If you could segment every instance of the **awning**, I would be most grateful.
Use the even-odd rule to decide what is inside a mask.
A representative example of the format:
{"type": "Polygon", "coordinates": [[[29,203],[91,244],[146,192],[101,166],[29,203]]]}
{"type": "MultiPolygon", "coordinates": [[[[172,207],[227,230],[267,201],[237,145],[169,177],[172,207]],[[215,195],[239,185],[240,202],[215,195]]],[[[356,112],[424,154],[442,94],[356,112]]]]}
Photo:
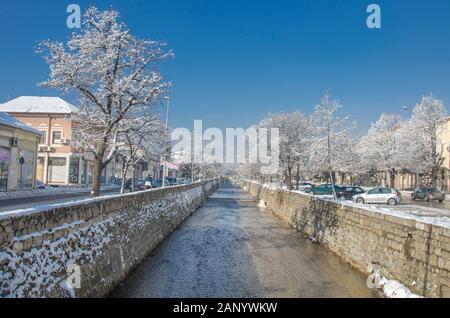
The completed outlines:
{"type": "Polygon", "coordinates": [[[173,163],[169,162],[164,162],[164,160],[162,164],[166,163],[165,164],[167,165],[168,169],[173,170],[179,170],[180,168],[179,166],[173,163]]]}

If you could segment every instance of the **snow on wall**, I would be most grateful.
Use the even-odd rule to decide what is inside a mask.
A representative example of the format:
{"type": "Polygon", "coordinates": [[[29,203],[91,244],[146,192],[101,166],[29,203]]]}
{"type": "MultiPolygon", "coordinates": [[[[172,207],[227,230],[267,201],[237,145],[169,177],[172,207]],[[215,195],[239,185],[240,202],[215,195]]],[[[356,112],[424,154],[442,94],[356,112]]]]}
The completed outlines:
{"type": "Polygon", "coordinates": [[[0,261],[0,297],[78,297],[106,295],[126,274],[132,267],[138,263],[168,234],[203,203],[204,199],[217,188],[219,181],[215,180],[186,186],[155,190],[101,200],[96,200],[58,207],[52,207],[52,211],[28,211],[24,214],[14,214],[0,220],[0,261]],[[79,277],[74,277],[74,268],[79,270],[79,277]],[[80,287],[73,284],[80,279],[80,287]]]}
{"type": "MultiPolygon", "coordinates": [[[[109,219],[85,227],[71,233],[70,234],[55,241],[44,241],[40,247],[33,248],[29,251],[14,252],[14,248],[0,252],[0,275],[1,279],[0,286],[0,295],[3,297],[41,297],[45,293],[50,293],[61,283],[65,281],[64,277],[68,272],[68,266],[72,264],[88,264],[94,262],[96,257],[102,254],[102,248],[111,241],[112,235],[108,230],[115,224],[113,219],[109,219]]],[[[20,238],[13,241],[13,245],[20,244],[27,238],[20,238]]],[[[66,225],[67,230],[68,229],[84,222],[73,222],[75,223],[66,225]]],[[[33,233],[34,238],[43,236],[47,231],[43,231],[40,233],[33,233]]]]}

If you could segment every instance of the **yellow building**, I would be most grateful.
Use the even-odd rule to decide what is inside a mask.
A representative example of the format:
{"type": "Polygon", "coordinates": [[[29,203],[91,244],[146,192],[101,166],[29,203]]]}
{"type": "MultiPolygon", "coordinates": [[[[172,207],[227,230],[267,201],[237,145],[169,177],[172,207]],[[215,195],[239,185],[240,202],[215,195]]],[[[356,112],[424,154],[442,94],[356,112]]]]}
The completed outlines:
{"type": "Polygon", "coordinates": [[[1,192],[35,188],[37,154],[40,135],[39,131],[0,111],[0,190],[1,192]]]}
{"type": "MultiPolygon", "coordinates": [[[[448,192],[450,189],[450,116],[443,124],[439,132],[439,138],[437,148],[438,153],[443,153],[444,159],[439,172],[437,181],[436,188],[448,192]]],[[[395,187],[399,189],[415,189],[418,187],[423,186],[422,172],[418,172],[412,171],[405,169],[396,172],[395,183],[395,187]]],[[[420,167],[418,167],[418,171],[420,171],[420,167]]]]}
{"type": "Polygon", "coordinates": [[[450,119],[449,117],[443,125],[440,133],[441,137],[440,143],[439,147],[443,147],[440,149],[443,149],[445,158],[441,168],[439,176],[440,184],[441,189],[448,192],[450,189],[450,119]]]}
{"type": "MultiPolygon", "coordinates": [[[[38,147],[36,179],[48,185],[55,186],[85,186],[92,183],[92,155],[80,153],[69,144],[72,138],[73,126],[71,115],[79,111],[77,107],[58,97],[21,96],[0,105],[0,110],[40,132],[41,136],[38,147]]],[[[121,176],[121,164],[114,160],[103,170],[102,183],[110,183],[117,182],[117,178],[121,176]]],[[[145,164],[138,164],[136,174],[138,178],[156,175],[159,167],[159,162],[150,167],[148,163],[153,163],[147,160],[145,164]],[[153,170],[148,171],[149,167],[153,170]]]]}
{"type": "Polygon", "coordinates": [[[69,116],[74,112],[78,111],[78,108],[58,97],[48,97],[22,96],[0,105],[0,111],[5,112],[20,121],[38,130],[41,134],[38,150],[36,179],[46,184],[54,186],[64,186],[85,184],[87,172],[87,161],[83,160],[83,156],[75,152],[69,144],[69,142],[72,137],[72,122],[69,116]]]}

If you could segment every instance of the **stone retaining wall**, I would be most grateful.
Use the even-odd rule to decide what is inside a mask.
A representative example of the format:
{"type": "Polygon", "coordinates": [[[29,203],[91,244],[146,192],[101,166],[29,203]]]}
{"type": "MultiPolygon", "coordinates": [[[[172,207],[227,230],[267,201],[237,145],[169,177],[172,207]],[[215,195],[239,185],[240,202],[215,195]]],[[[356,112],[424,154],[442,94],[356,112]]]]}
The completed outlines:
{"type": "Polygon", "coordinates": [[[147,191],[106,198],[89,199],[81,203],[61,205],[43,210],[32,210],[8,214],[0,214],[0,297],[99,297],[107,295],[127,274],[135,265],[139,263],[170,233],[203,204],[207,197],[219,187],[219,180],[210,180],[201,183],[147,191]]]}
{"type": "Polygon", "coordinates": [[[271,211],[287,222],[294,228],[308,236],[313,237],[357,268],[366,273],[375,266],[380,268],[382,276],[400,281],[415,293],[427,297],[450,297],[450,229],[373,211],[366,209],[323,200],[313,196],[285,190],[277,189],[254,182],[243,182],[242,186],[253,196],[258,198],[271,211]]]}

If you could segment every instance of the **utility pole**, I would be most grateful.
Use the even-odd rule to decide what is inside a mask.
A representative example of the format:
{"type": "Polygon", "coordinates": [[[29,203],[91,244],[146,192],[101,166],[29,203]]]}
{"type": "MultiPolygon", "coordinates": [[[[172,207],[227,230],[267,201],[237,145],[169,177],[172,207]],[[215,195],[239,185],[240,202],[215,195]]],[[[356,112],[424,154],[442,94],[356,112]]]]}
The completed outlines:
{"type": "Polygon", "coordinates": [[[167,152],[168,136],[168,131],[169,125],[168,127],[169,115],[170,103],[170,99],[169,97],[165,97],[166,101],[167,99],[166,116],[165,139],[163,153],[163,172],[162,183],[162,187],[165,187],[167,174],[168,174],[167,160],[168,156],[167,152]]]}

